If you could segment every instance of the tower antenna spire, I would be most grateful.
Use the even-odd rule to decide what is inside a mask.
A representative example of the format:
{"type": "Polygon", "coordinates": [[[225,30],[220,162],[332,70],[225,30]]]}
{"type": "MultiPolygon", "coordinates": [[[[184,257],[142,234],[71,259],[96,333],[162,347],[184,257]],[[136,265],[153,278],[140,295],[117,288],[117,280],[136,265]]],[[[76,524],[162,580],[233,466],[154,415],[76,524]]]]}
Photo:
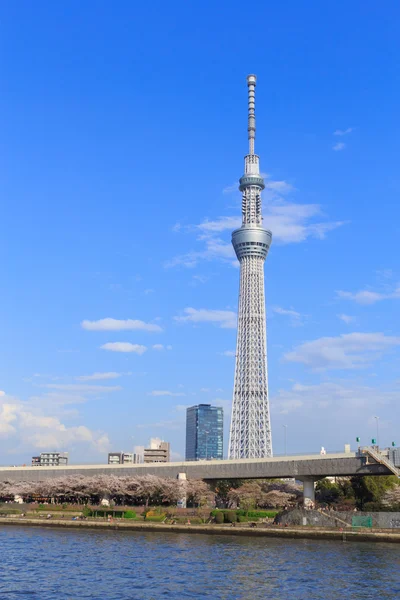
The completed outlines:
{"type": "Polygon", "coordinates": [[[256,75],[252,74],[247,76],[248,94],[248,130],[249,150],[249,154],[252,155],[254,154],[255,137],[256,124],[255,119],[255,95],[256,79],[257,81],[256,75]]]}
{"type": "Polygon", "coordinates": [[[272,240],[272,233],[263,227],[261,192],[266,187],[259,168],[259,156],[254,153],[255,131],[255,96],[256,76],[252,74],[247,76],[248,96],[248,129],[249,153],[245,157],[245,171],[239,182],[239,189],[242,193],[242,225],[232,233],[232,243],[240,265],[240,282],[235,372],[229,446],[229,459],[264,458],[273,456],[272,447],[268,386],[267,351],[264,282],[264,265],[272,240]]]}

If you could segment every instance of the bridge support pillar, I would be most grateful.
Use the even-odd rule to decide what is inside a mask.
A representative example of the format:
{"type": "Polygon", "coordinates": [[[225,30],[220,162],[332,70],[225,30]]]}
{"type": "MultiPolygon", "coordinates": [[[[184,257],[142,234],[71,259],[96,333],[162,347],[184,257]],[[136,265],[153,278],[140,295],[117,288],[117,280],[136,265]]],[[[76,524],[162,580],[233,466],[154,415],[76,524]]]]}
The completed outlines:
{"type": "Polygon", "coordinates": [[[305,508],[314,508],[315,504],[315,483],[318,478],[310,477],[305,477],[300,479],[303,483],[303,504],[305,508]]]}
{"type": "Polygon", "coordinates": [[[177,507],[180,508],[186,508],[187,499],[186,490],[186,484],[187,478],[186,473],[178,473],[178,474],[177,478],[180,484],[181,484],[182,496],[177,502],[177,507]]]}

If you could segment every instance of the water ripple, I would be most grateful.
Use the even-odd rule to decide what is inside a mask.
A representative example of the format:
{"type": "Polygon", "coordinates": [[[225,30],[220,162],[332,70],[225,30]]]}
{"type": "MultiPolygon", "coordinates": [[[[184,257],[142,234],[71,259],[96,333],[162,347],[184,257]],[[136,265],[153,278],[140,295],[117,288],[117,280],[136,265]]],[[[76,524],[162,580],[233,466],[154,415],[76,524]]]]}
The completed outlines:
{"type": "Polygon", "coordinates": [[[161,598],[171,599],[254,600],[344,600],[394,600],[400,598],[400,547],[393,544],[344,543],[335,541],[318,541],[164,533],[148,533],[136,532],[45,529],[3,526],[0,530],[1,559],[0,564],[0,600],[85,600],[157,600],[161,598]]]}

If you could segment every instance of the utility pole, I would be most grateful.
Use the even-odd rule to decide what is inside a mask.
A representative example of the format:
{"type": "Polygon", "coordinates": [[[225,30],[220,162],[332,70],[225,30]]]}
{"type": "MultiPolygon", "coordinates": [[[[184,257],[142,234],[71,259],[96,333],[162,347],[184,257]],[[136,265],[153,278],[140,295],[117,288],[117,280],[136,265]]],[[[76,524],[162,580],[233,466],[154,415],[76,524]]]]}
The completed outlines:
{"type": "Polygon", "coordinates": [[[379,434],[379,416],[375,416],[376,423],[377,435],[377,443],[378,449],[380,445],[379,434]]]}

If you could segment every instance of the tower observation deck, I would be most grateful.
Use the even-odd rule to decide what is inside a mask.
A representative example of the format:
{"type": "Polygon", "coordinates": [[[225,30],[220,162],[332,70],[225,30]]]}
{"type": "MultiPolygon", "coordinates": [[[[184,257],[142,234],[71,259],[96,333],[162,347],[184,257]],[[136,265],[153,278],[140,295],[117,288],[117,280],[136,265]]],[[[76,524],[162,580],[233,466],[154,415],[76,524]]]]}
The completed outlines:
{"type": "Polygon", "coordinates": [[[262,214],[261,193],[265,185],[259,169],[259,156],[255,154],[255,98],[256,76],[251,74],[247,77],[248,93],[248,130],[249,152],[245,157],[245,171],[239,182],[239,189],[242,193],[242,226],[232,233],[232,243],[240,265],[240,276],[238,322],[235,373],[229,445],[229,459],[263,458],[272,457],[272,443],[269,408],[264,284],[264,263],[272,241],[272,233],[262,227],[262,214]]]}

